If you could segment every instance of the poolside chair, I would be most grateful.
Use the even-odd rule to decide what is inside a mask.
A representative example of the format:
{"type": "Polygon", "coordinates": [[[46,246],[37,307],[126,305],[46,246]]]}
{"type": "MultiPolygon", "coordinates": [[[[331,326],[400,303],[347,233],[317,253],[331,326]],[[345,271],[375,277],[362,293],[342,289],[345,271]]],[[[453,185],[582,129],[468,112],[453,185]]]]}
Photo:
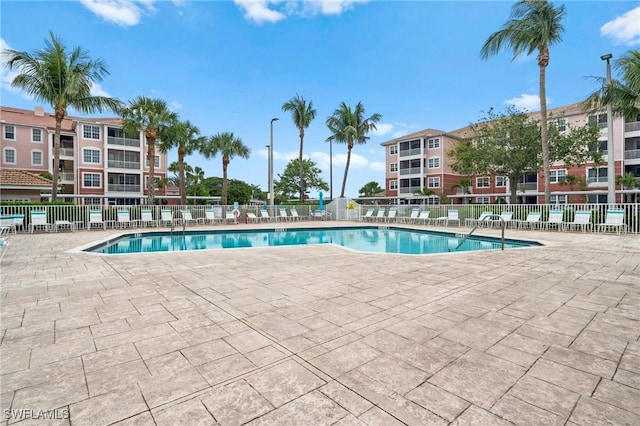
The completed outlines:
{"type": "Polygon", "coordinates": [[[314,220],[318,219],[319,220],[324,220],[327,218],[327,214],[326,209],[320,210],[321,209],[317,209],[313,212],[313,216],[312,214],[314,220]]]}
{"type": "Polygon", "coordinates": [[[161,218],[159,222],[159,224],[166,226],[172,226],[174,222],[173,214],[171,210],[167,209],[162,209],[161,212],[161,218]]]}
{"type": "Polygon", "coordinates": [[[152,213],[151,209],[141,209],[141,219],[139,222],[141,226],[146,227],[148,223],[152,226],[158,226],[158,221],[154,219],[152,213]]]}
{"type": "Polygon", "coordinates": [[[261,220],[267,222],[271,221],[271,217],[268,211],[269,210],[264,209],[259,211],[261,216],[260,215],[261,220]]]}
{"type": "Polygon", "coordinates": [[[361,218],[361,220],[365,221],[369,220],[373,217],[374,209],[368,209],[365,214],[361,218]]]}
{"type": "Polygon", "coordinates": [[[504,224],[505,228],[509,227],[513,222],[512,220],[513,216],[513,212],[503,212],[500,214],[500,218],[486,219],[486,223],[488,227],[492,227],[496,226],[501,227],[504,222],[504,224]]]}
{"type": "Polygon", "coordinates": [[[131,227],[135,226],[136,222],[131,220],[130,218],[130,214],[129,210],[117,210],[117,226],[121,228],[130,227],[131,227]]]}
{"type": "Polygon", "coordinates": [[[288,215],[286,207],[280,207],[278,208],[279,212],[279,219],[282,221],[286,221],[290,220],[290,216],[288,215]]]}
{"type": "Polygon", "coordinates": [[[214,224],[217,222],[222,222],[222,218],[217,216],[216,217],[215,210],[211,208],[208,208],[210,209],[205,208],[205,216],[206,217],[198,219],[204,224],[208,223],[210,224],[214,224]]]}
{"type": "Polygon", "coordinates": [[[227,222],[237,223],[237,221],[233,210],[229,210],[231,211],[226,211],[225,218],[225,222],[229,223],[227,222]]]}
{"type": "Polygon", "coordinates": [[[395,207],[390,207],[386,217],[385,220],[387,222],[396,221],[397,219],[397,208],[395,207]]]}
{"type": "Polygon", "coordinates": [[[420,211],[418,218],[416,219],[416,223],[420,223],[421,222],[425,225],[426,225],[431,222],[430,215],[430,211],[420,211]]]}
{"type": "Polygon", "coordinates": [[[13,215],[14,233],[19,228],[24,231],[24,221],[25,215],[23,214],[15,214],[13,215]]]}
{"type": "Polygon", "coordinates": [[[34,229],[42,227],[46,231],[50,231],[50,224],[48,223],[46,211],[30,211],[30,232],[33,233],[34,229]]]}
{"type": "Polygon", "coordinates": [[[8,247],[9,243],[7,239],[10,229],[8,228],[0,228],[0,261],[1,261],[8,247]]]}
{"type": "Polygon", "coordinates": [[[443,224],[444,226],[448,226],[450,221],[451,222],[457,222],[458,226],[460,226],[459,210],[455,209],[451,209],[447,211],[447,216],[441,217],[436,218],[435,221],[436,224],[443,224]]]}
{"type": "Polygon", "coordinates": [[[420,213],[420,209],[418,208],[413,208],[411,211],[409,216],[405,216],[401,218],[403,223],[414,223],[417,219],[420,213]]]}
{"type": "Polygon", "coordinates": [[[514,220],[514,224],[516,224],[519,229],[534,229],[540,225],[541,213],[539,212],[529,212],[525,220],[514,220]]]}
{"type": "Polygon", "coordinates": [[[104,231],[106,228],[106,223],[103,219],[102,212],[101,210],[91,210],[93,211],[89,211],[89,215],[88,228],[90,230],[94,227],[101,227],[104,231]]]}
{"type": "Polygon", "coordinates": [[[186,225],[187,224],[191,223],[195,223],[199,222],[195,219],[194,219],[190,210],[184,209],[186,210],[180,210],[182,218],[181,217],[181,222],[186,225]]]}
{"type": "Polygon", "coordinates": [[[592,230],[592,226],[591,219],[592,212],[590,211],[576,211],[572,222],[563,222],[560,228],[564,231],[576,229],[580,228],[585,233],[587,229],[592,230]]]}
{"type": "Polygon", "coordinates": [[[290,214],[291,220],[295,221],[299,221],[303,219],[302,218],[297,211],[298,210],[294,207],[291,207],[290,210],[290,214]]]}
{"type": "Polygon", "coordinates": [[[2,215],[4,216],[0,216],[0,229],[5,235],[9,233],[10,232],[16,233],[16,226],[15,224],[13,215],[2,215]]]}
{"type": "Polygon", "coordinates": [[[489,219],[493,213],[492,211],[483,211],[477,219],[469,218],[468,217],[465,221],[465,225],[469,227],[477,226],[481,226],[487,222],[483,222],[489,219]]]}
{"type": "Polygon", "coordinates": [[[548,229],[554,224],[559,231],[563,222],[564,212],[563,210],[549,210],[549,216],[547,221],[542,221],[540,224],[541,228],[548,229]]]}
{"type": "Polygon", "coordinates": [[[627,227],[624,221],[624,217],[625,215],[624,210],[610,209],[606,212],[605,222],[603,223],[596,224],[596,230],[600,229],[606,232],[609,230],[615,230],[619,236],[622,231],[625,235],[627,231],[627,227]]]}
{"type": "Polygon", "coordinates": [[[385,207],[379,207],[376,215],[375,218],[378,221],[383,221],[385,217],[386,209],[385,207]]]}
{"type": "Polygon", "coordinates": [[[255,213],[251,212],[248,212],[246,213],[248,221],[251,223],[256,223],[260,221],[260,219],[255,213]]]}

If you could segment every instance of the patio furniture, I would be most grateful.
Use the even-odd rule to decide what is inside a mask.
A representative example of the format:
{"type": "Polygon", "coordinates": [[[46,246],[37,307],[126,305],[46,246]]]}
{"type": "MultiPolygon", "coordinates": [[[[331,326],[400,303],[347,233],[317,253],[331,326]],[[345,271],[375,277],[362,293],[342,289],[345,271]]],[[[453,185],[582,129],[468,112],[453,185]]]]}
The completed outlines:
{"type": "Polygon", "coordinates": [[[431,222],[430,215],[430,211],[426,211],[422,210],[424,211],[420,211],[418,218],[416,219],[416,223],[420,223],[421,222],[425,225],[426,225],[431,222]]]}
{"type": "Polygon", "coordinates": [[[184,210],[180,210],[181,214],[181,222],[185,225],[191,223],[195,223],[199,222],[197,220],[193,218],[191,211],[186,209],[184,210]]]}
{"type": "Polygon", "coordinates": [[[131,220],[129,210],[117,210],[117,221],[116,223],[119,228],[131,227],[135,226],[136,222],[131,220]]]}
{"type": "Polygon", "coordinates": [[[437,224],[441,224],[445,226],[449,226],[449,222],[457,222],[458,226],[460,226],[459,210],[455,209],[451,209],[447,211],[447,216],[439,217],[435,219],[435,223],[437,224]]]}
{"type": "Polygon", "coordinates": [[[139,221],[141,226],[146,227],[148,223],[152,226],[158,226],[158,221],[154,219],[152,213],[151,209],[142,209],[141,212],[141,220],[139,221]]]}
{"type": "Polygon", "coordinates": [[[407,217],[403,217],[402,220],[403,222],[408,223],[414,223],[417,219],[420,213],[420,209],[418,208],[413,208],[411,211],[410,215],[407,217]]]}
{"type": "Polygon", "coordinates": [[[205,208],[205,217],[200,219],[201,220],[203,224],[208,223],[213,225],[217,222],[222,222],[222,218],[216,216],[215,211],[213,208],[208,208],[210,209],[205,208]]]}
{"type": "Polygon", "coordinates": [[[621,232],[626,233],[628,228],[624,222],[624,210],[610,209],[606,212],[605,222],[603,223],[596,224],[596,230],[600,229],[607,233],[608,229],[612,231],[615,230],[619,236],[621,232]]]}
{"type": "Polygon", "coordinates": [[[563,210],[550,210],[548,220],[540,223],[540,226],[545,229],[549,229],[554,224],[559,231],[563,222],[564,212],[563,210]]]}
{"type": "Polygon", "coordinates": [[[36,210],[30,212],[30,232],[33,233],[34,229],[39,228],[44,228],[45,232],[50,230],[50,224],[48,223],[46,211],[34,211],[36,210]]]}
{"type": "Polygon", "coordinates": [[[365,214],[361,218],[361,220],[365,221],[369,220],[373,217],[374,209],[368,209],[365,214]]]}
{"type": "Polygon", "coordinates": [[[514,220],[514,226],[516,226],[520,229],[533,229],[540,226],[541,212],[529,212],[525,220],[514,220]]]}
{"type": "Polygon", "coordinates": [[[4,216],[0,216],[0,230],[7,231],[4,233],[8,234],[10,232],[16,233],[16,226],[13,215],[2,215],[4,216]]]}
{"type": "Polygon", "coordinates": [[[94,227],[101,227],[104,231],[106,228],[106,223],[103,219],[102,212],[101,210],[91,210],[93,211],[89,211],[89,215],[88,228],[89,230],[93,228],[94,227]]]}
{"type": "Polygon", "coordinates": [[[481,226],[486,222],[483,222],[492,216],[493,212],[489,211],[483,211],[477,219],[471,218],[467,218],[465,221],[465,225],[469,227],[477,226],[481,226]]]}
{"type": "Polygon", "coordinates": [[[576,211],[572,222],[565,222],[561,225],[561,229],[564,231],[580,228],[585,233],[587,229],[592,230],[592,226],[591,219],[592,213],[589,209],[589,211],[576,211]]]}
{"type": "Polygon", "coordinates": [[[77,230],[76,229],[76,224],[73,222],[66,220],[55,220],[52,226],[52,230],[53,232],[57,232],[60,230],[67,229],[73,231],[77,230]]]}

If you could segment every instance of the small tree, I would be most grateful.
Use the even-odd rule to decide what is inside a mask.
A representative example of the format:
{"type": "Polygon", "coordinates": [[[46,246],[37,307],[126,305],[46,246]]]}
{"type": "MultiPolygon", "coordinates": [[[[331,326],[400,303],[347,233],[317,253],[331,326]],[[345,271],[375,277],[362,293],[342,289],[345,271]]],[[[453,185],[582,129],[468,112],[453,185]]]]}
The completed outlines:
{"type": "MultiPolygon", "coordinates": [[[[624,175],[620,175],[616,177],[616,184],[621,186],[621,190],[629,189],[640,188],[640,182],[639,178],[634,175],[635,174],[629,172],[624,175]]],[[[630,203],[632,198],[627,196],[634,195],[638,194],[624,194],[625,200],[630,203]]]]}
{"type": "Polygon", "coordinates": [[[384,190],[378,183],[374,181],[371,181],[367,183],[359,190],[359,195],[363,196],[364,197],[374,197],[378,194],[384,190]]]}
{"type": "Polygon", "coordinates": [[[295,194],[300,192],[304,193],[308,190],[313,189],[324,190],[328,190],[329,186],[320,176],[321,171],[311,159],[303,159],[303,180],[300,182],[299,171],[299,159],[293,159],[287,165],[283,173],[278,175],[279,180],[274,180],[274,188],[275,192],[281,194],[285,199],[293,198],[295,194]]]}

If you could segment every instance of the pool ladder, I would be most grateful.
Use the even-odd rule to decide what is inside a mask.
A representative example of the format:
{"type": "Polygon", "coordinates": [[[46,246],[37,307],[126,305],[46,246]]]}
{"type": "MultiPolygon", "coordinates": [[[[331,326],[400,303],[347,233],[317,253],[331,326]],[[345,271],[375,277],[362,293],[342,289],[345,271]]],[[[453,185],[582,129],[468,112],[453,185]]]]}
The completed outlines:
{"type": "Polygon", "coordinates": [[[506,222],[501,215],[492,214],[487,215],[475,225],[469,233],[462,237],[462,238],[454,250],[457,250],[474,232],[481,224],[481,222],[485,221],[491,218],[496,218],[496,217],[500,220],[501,224],[501,250],[505,251],[504,250],[505,244],[505,232],[506,222]]]}

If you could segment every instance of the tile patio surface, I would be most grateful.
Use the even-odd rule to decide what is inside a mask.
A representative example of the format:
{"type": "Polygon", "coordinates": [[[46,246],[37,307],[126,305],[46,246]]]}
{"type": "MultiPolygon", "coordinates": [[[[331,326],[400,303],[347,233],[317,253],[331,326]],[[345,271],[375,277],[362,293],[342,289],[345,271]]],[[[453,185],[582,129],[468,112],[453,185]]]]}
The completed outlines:
{"type": "MultiPolygon", "coordinates": [[[[332,246],[287,247],[113,256],[67,253],[71,249],[116,234],[117,230],[12,235],[1,269],[0,424],[41,425],[344,425],[460,425],[557,424],[564,425],[640,425],[640,237],[508,230],[507,237],[535,239],[546,244],[542,247],[501,251],[447,254],[416,257],[354,253],[332,246]],[[28,419],[48,415],[58,419],[28,419]]],[[[292,224],[286,227],[335,225],[327,222],[292,224]]]]}

